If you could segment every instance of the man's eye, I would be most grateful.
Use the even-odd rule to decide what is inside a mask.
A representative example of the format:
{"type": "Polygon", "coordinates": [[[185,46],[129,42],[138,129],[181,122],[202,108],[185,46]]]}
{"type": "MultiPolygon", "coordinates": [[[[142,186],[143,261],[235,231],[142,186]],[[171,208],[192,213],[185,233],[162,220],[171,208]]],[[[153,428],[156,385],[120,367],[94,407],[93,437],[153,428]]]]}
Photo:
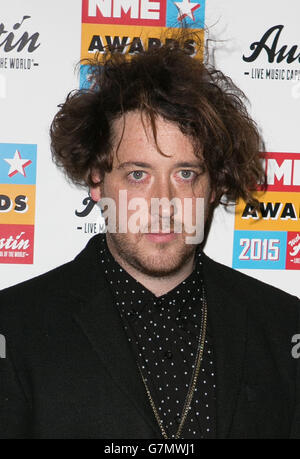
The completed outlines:
{"type": "Polygon", "coordinates": [[[139,170],[135,171],[134,171],[129,174],[129,177],[134,181],[142,181],[140,180],[144,178],[144,176],[145,172],[139,170]]]}
{"type": "Polygon", "coordinates": [[[180,175],[181,173],[181,175],[180,179],[181,178],[184,180],[188,180],[192,178],[195,178],[193,177],[197,174],[193,171],[189,170],[183,170],[179,172],[180,175]]]}

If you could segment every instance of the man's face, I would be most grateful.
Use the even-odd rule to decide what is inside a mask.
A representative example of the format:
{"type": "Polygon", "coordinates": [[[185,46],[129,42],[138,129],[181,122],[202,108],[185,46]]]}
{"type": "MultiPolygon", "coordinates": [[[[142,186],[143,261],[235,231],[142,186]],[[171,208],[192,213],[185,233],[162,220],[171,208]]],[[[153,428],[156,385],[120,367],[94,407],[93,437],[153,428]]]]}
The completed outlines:
{"type": "MultiPolygon", "coordinates": [[[[152,277],[168,276],[179,271],[186,262],[194,256],[196,245],[186,243],[187,237],[191,236],[190,229],[181,224],[181,232],[173,232],[176,219],[185,220],[185,214],[189,211],[192,224],[196,225],[196,198],[203,198],[205,213],[204,220],[206,220],[208,213],[209,205],[213,200],[208,173],[203,170],[203,161],[195,156],[191,140],[181,132],[177,125],[158,118],[156,122],[158,145],[162,152],[169,157],[164,156],[157,150],[148,118],[144,117],[144,129],[140,112],[128,112],[125,117],[125,131],[117,154],[114,150],[113,168],[110,173],[106,173],[100,187],[90,189],[92,197],[96,202],[103,198],[112,198],[116,204],[116,214],[117,232],[107,232],[107,240],[112,253],[118,254],[125,264],[129,265],[141,272],[152,277]],[[118,232],[119,222],[124,220],[124,204],[119,208],[120,190],[126,190],[128,203],[134,198],[141,198],[146,205],[140,213],[141,217],[139,221],[141,230],[137,233],[129,230],[123,233],[118,232]],[[182,213],[178,212],[178,207],[162,205],[154,213],[150,206],[154,198],[164,198],[170,201],[175,197],[181,204],[182,213]],[[170,223],[170,229],[167,234],[162,232],[163,224],[167,219],[170,223]],[[185,211],[184,197],[189,199],[191,207],[185,211]]],[[[123,129],[123,119],[119,119],[114,122],[115,144],[114,149],[118,145],[123,129]]],[[[126,221],[129,222],[136,210],[129,210],[125,207],[126,221]]],[[[95,172],[92,177],[95,182],[100,181],[99,174],[95,172]]],[[[204,221],[199,223],[204,227],[204,221]]]]}

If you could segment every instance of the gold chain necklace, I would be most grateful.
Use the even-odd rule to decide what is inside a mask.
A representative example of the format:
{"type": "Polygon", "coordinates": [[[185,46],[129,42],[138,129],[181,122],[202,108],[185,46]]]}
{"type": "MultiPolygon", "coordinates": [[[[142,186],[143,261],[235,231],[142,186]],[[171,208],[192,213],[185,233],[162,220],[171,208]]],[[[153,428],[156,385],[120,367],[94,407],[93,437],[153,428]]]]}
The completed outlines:
{"type": "MultiPolygon", "coordinates": [[[[205,290],[203,285],[202,294],[203,299],[202,304],[203,306],[202,311],[201,326],[198,343],[197,353],[195,361],[195,364],[190,384],[185,401],[183,408],[181,417],[181,421],[174,439],[179,439],[190,408],[193,397],[196,387],[200,369],[203,358],[205,344],[207,325],[207,306],[205,290]]],[[[140,366],[138,365],[139,370],[152,408],[157,421],[163,436],[166,439],[170,439],[169,438],[163,426],[163,422],[160,418],[153,399],[145,379],[142,373],[140,366]]]]}

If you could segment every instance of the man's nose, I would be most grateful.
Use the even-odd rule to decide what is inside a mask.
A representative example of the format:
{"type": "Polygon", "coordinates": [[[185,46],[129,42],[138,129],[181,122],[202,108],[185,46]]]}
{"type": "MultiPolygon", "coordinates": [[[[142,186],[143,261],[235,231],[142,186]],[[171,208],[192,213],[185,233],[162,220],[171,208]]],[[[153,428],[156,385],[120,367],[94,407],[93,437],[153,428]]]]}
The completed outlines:
{"type": "Polygon", "coordinates": [[[159,199],[159,218],[169,218],[173,217],[175,212],[174,205],[171,205],[171,201],[175,196],[174,192],[174,188],[172,184],[168,179],[164,178],[160,178],[157,182],[155,186],[152,194],[152,198],[159,199]]]}

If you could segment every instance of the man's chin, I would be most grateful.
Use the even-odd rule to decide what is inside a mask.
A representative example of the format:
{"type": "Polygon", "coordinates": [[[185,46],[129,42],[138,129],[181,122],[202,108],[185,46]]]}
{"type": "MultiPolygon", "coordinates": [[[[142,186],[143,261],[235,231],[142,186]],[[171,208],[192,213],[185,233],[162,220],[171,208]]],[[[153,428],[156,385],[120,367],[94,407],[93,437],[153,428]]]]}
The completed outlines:
{"type": "Polygon", "coordinates": [[[141,254],[138,250],[133,254],[132,253],[131,261],[140,272],[153,277],[165,277],[173,275],[181,269],[187,262],[192,253],[186,253],[186,251],[178,250],[174,247],[170,248],[170,243],[152,243],[149,251],[143,250],[141,254]]]}
{"type": "Polygon", "coordinates": [[[167,277],[172,275],[179,271],[188,261],[194,254],[195,247],[187,246],[182,238],[182,235],[178,234],[174,237],[163,241],[156,238],[147,237],[147,233],[139,234],[137,238],[132,239],[123,238],[118,235],[110,235],[114,244],[115,253],[127,263],[143,274],[153,277],[167,277]]]}
{"type": "Polygon", "coordinates": [[[132,264],[142,273],[151,277],[167,277],[172,275],[179,271],[182,267],[182,262],[174,263],[169,263],[165,264],[160,260],[147,260],[140,259],[136,257],[132,264]]]}

